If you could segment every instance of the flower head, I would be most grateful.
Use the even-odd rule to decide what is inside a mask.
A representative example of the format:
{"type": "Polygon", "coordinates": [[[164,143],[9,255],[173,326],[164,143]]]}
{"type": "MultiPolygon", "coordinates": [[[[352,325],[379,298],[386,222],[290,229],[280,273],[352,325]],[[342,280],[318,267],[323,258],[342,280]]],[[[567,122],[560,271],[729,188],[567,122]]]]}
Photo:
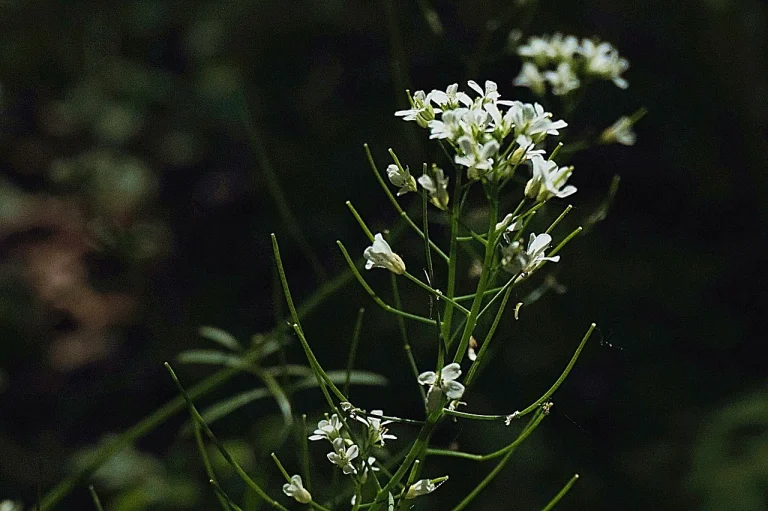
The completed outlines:
{"type": "Polygon", "coordinates": [[[554,71],[545,71],[543,74],[546,80],[551,84],[553,94],[558,95],[565,95],[578,88],[580,84],[580,80],[574,72],[570,63],[568,62],[560,62],[554,71]]]}
{"type": "Polygon", "coordinates": [[[552,114],[544,110],[543,106],[537,103],[531,104],[527,103],[515,102],[510,109],[509,114],[515,127],[515,136],[524,135],[530,138],[534,142],[539,142],[544,139],[547,135],[559,135],[559,129],[566,127],[567,123],[561,120],[557,121],[551,121],[552,114]]]}
{"type": "Polygon", "coordinates": [[[382,268],[387,269],[395,274],[402,275],[406,269],[405,264],[400,256],[393,252],[390,246],[384,239],[381,233],[376,233],[373,244],[365,249],[364,256],[367,260],[365,268],[369,270],[373,268],[382,268]]]}
{"type": "Polygon", "coordinates": [[[440,106],[443,110],[448,109],[456,109],[460,104],[466,107],[471,105],[472,101],[466,93],[458,91],[458,84],[455,83],[447,87],[446,91],[433,90],[428,96],[431,101],[440,106]]]}
{"type": "Polygon", "coordinates": [[[479,179],[486,175],[493,167],[495,157],[499,150],[499,144],[494,138],[483,144],[476,143],[474,139],[465,135],[458,139],[458,145],[462,154],[455,157],[455,163],[467,167],[467,174],[469,178],[474,180],[479,179]]]}
{"type": "Polygon", "coordinates": [[[506,271],[513,274],[518,273],[523,277],[527,277],[546,261],[557,262],[560,260],[560,256],[546,256],[545,253],[552,241],[551,235],[545,233],[538,235],[531,233],[527,249],[523,250],[521,243],[516,241],[507,246],[502,248],[502,265],[506,271]]]}
{"type": "Polygon", "coordinates": [[[390,181],[394,186],[401,187],[396,194],[399,196],[409,192],[413,192],[417,191],[416,181],[410,173],[408,167],[404,168],[395,164],[390,164],[387,168],[387,174],[390,181]]]}
{"type": "Polygon", "coordinates": [[[309,436],[309,440],[315,441],[316,440],[327,440],[332,441],[340,436],[342,427],[342,423],[337,414],[332,414],[329,420],[323,419],[318,422],[317,428],[311,436],[309,436]]]}
{"type": "Polygon", "coordinates": [[[394,440],[398,437],[388,433],[389,429],[384,427],[392,422],[387,420],[382,420],[383,412],[382,410],[372,410],[367,417],[356,416],[356,419],[368,426],[368,435],[371,444],[377,447],[383,447],[388,439],[394,440]]]}
{"type": "Polygon", "coordinates": [[[617,143],[629,146],[633,145],[636,141],[636,135],[632,129],[634,122],[630,117],[622,116],[612,125],[603,131],[600,137],[600,141],[605,144],[612,143],[617,143]]]}
{"type": "Polygon", "coordinates": [[[344,439],[340,438],[337,438],[332,441],[334,452],[328,453],[327,456],[330,461],[341,468],[344,474],[348,474],[357,473],[357,469],[353,466],[352,461],[359,456],[359,449],[357,445],[346,446],[344,439]]]}
{"type": "Polygon", "coordinates": [[[451,400],[457,400],[461,398],[466,388],[460,383],[456,381],[460,376],[462,372],[459,364],[454,362],[443,367],[439,376],[433,371],[428,371],[419,375],[418,380],[420,384],[430,386],[427,398],[427,406],[431,411],[440,405],[442,394],[451,400]]]}
{"type": "Polygon", "coordinates": [[[431,202],[437,207],[443,210],[447,208],[449,200],[448,185],[449,179],[445,177],[442,169],[433,165],[432,171],[432,175],[428,174],[424,174],[418,178],[418,182],[427,192],[431,202]]]}
{"type": "Polygon", "coordinates": [[[550,160],[545,160],[541,155],[535,155],[531,160],[533,171],[533,175],[526,185],[525,192],[527,197],[541,201],[545,201],[552,197],[564,198],[569,196],[576,192],[576,187],[565,184],[572,173],[574,167],[563,167],[559,168],[555,162],[550,160]]]}
{"type": "Polygon", "coordinates": [[[537,65],[531,62],[525,62],[522,67],[520,72],[513,82],[514,85],[530,88],[537,96],[542,96],[546,93],[545,80],[537,65]]]}
{"type": "Polygon", "coordinates": [[[411,109],[396,111],[395,116],[402,117],[407,121],[416,121],[419,126],[426,127],[429,122],[435,118],[435,113],[439,113],[441,109],[434,109],[430,103],[430,101],[423,91],[416,91],[409,99],[411,105],[411,109]]]}
{"type": "Polygon", "coordinates": [[[434,491],[449,478],[445,476],[435,480],[423,479],[418,481],[410,486],[406,492],[405,499],[413,499],[420,496],[426,495],[434,491]],[[437,480],[437,483],[433,482],[437,480]]]}
{"type": "Polygon", "coordinates": [[[485,83],[485,87],[484,91],[474,80],[469,80],[468,83],[469,87],[479,94],[480,98],[483,103],[488,102],[495,102],[499,99],[500,95],[498,92],[498,87],[496,83],[492,81],[488,80],[485,83]]]}
{"type": "Polygon", "coordinates": [[[310,492],[305,489],[300,475],[293,475],[290,480],[290,483],[283,484],[283,492],[288,496],[293,498],[298,502],[304,504],[309,503],[312,499],[310,492]]]}
{"type": "Polygon", "coordinates": [[[587,74],[600,78],[612,80],[616,86],[625,90],[628,86],[628,82],[620,76],[629,66],[627,59],[620,57],[617,50],[609,42],[599,42],[589,39],[584,39],[581,44],[579,52],[585,60],[585,69],[587,74]]]}

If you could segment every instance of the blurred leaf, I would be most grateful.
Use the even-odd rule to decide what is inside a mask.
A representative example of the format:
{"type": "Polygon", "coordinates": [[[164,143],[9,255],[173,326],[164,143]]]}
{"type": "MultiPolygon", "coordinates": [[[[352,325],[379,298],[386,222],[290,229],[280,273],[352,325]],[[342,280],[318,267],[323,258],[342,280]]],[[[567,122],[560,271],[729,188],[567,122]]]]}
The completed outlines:
{"type": "Polygon", "coordinates": [[[220,365],[245,370],[251,370],[252,368],[250,364],[238,356],[214,350],[189,350],[181,353],[177,356],[177,360],[182,363],[191,364],[220,365]]]}
{"type": "Polygon", "coordinates": [[[236,338],[227,332],[218,328],[209,326],[205,326],[200,328],[198,332],[200,336],[217,343],[224,347],[234,351],[242,351],[242,346],[236,338]]]}

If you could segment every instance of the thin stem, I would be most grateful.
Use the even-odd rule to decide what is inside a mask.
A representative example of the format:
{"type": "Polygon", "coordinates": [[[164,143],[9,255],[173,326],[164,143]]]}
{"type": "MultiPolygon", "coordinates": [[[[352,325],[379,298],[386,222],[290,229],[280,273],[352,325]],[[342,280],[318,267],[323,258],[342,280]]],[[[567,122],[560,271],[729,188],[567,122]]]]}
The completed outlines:
{"type": "MultiPolygon", "coordinates": [[[[201,429],[199,423],[193,420],[193,429],[196,442],[199,451],[204,465],[207,476],[210,481],[216,481],[216,477],[201,434],[201,429]]],[[[223,510],[228,511],[228,506],[224,498],[216,492],[217,499],[218,499],[223,510]]]]}
{"type": "Polygon", "coordinates": [[[350,349],[347,363],[346,376],[343,393],[348,397],[352,371],[362,328],[363,318],[365,310],[364,308],[360,308],[358,314],[356,322],[354,327],[350,349]]]}
{"type": "Polygon", "coordinates": [[[583,228],[582,227],[578,227],[573,231],[561,242],[547,255],[551,257],[555,255],[563,248],[564,248],[567,243],[577,235],[582,232],[583,228]]]}
{"type": "Polygon", "coordinates": [[[496,421],[505,419],[506,415],[488,415],[476,414],[443,408],[443,412],[444,414],[460,418],[483,421],[496,421]]]}
{"type": "Polygon", "coordinates": [[[403,276],[431,294],[440,300],[442,300],[459,310],[466,315],[468,315],[470,311],[445,294],[438,290],[433,288],[427,284],[424,283],[406,271],[403,276]]]}
{"type": "Polygon", "coordinates": [[[215,492],[219,498],[224,500],[231,510],[238,511],[243,511],[241,507],[236,504],[223,490],[218,484],[215,480],[211,479],[209,482],[213,488],[215,492]]]}
{"type": "Polygon", "coordinates": [[[276,173],[271,163],[266,149],[263,142],[264,138],[259,132],[251,115],[245,99],[246,94],[242,93],[242,107],[243,123],[265,179],[267,190],[272,199],[277,210],[290,235],[310,264],[318,280],[322,282],[328,280],[328,274],[313,251],[297,219],[290,208],[290,202],[287,198],[280,184],[276,173]]]}
{"type": "Polygon", "coordinates": [[[458,224],[460,212],[461,200],[461,186],[462,172],[457,172],[456,182],[454,186],[454,193],[451,218],[449,256],[448,276],[447,289],[446,288],[448,302],[445,309],[442,327],[442,337],[447,340],[450,335],[452,323],[454,305],[459,306],[453,299],[455,292],[457,264],[458,232],[458,224]]]}
{"type": "MultiPolygon", "coordinates": [[[[413,221],[409,216],[402,208],[390,190],[379,172],[375,163],[368,145],[364,143],[364,149],[371,168],[379,184],[384,191],[397,213],[406,221],[407,225],[423,239],[424,239],[424,234],[420,228],[413,221]]],[[[431,248],[445,261],[449,261],[449,257],[437,245],[430,241],[431,248]]]]}
{"type": "MultiPolygon", "coordinates": [[[[422,385],[418,384],[419,371],[409,342],[405,321],[403,317],[399,315],[395,315],[404,345],[404,350],[410,367],[417,387],[422,398],[422,402],[426,402],[426,394],[422,385]]],[[[402,305],[396,275],[392,273],[390,275],[394,301],[395,305],[397,309],[402,309],[402,305]]]]}
{"type": "Polygon", "coordinates": [[[104,511],[103,507],[93,485],[90,485],[89,488],[88,488],[95,506],[97,511],[104,511]]]}
{"type": "Polygon", "coordinates": [[[519,445],[533,432],[546,415],[540,412],[530,426],[526,428],[516,440],[506,448],[506,452],[503,457],[488,475],[452,510],[459,511],[469,505],[474,499],[501,471],[509,460],[511,456],[519,445]]]}
{"type": "Polygon", "coordinates": [[[554,229],[565,217],[571,210],[572,209],[572,205],[568,205],[565,209],[555,220],[549,227],[545,232],[549,235],[554,229]]]}
{"type": "Polygon", "coordinates": [[[434,320],[399,310],[389,305],[377,296],[375,292],[365,280],[360,273],[348,253],[342,242],[337,240],[337,244],[341,250],[343,255],[354,275],[365,290],[377,304],[385,310],[394,314],[397,314],[409,319],[429,324],[437,324],[434,320]]]}
{"type": "Polygon", "coordinates": [[[491,198],[491,210],[489,214],[489,225],[487,237],[488,241],[486,246],[482,272],[476,291],[476,293],[464,329],[462,336],[455,354],[453,362],[460,363],[464,357],[470,338],[477,323],[477,319],[483,299],[484,293],[488,284],[490,274],[495,253],[496,237],[495,227],[497,222],[498,210],[498,201],[495,196],[491,198]]]}
{"type": "Polygon", "coordinates": [[[299,440],[300,448],[302,474],[305,488],[311,492],[310,464],[309,460],[307,431],[308,431],[306,414],[302,414],[301,421],[300,442],[299,440]]]}
{"type": "Polygon", "coordinates": [[[565,380],[577,361],[587,341],[590,337],[596,327],[596,323],[592,323],[580,343],[566,367],[560,376],[550,388],[539,399],[529,406],[521,411],[514,414],[517,418],[523,416],[539,408],[541,404],[548,400],[550,396],[554,393],[565,380]]]}
{"type": "Polygon", "coordinates": [[[273,507],[280,510],[289,511],[284,506],[267,495],[256,482],[252,480],[237,462],[236,462],[207,425],[202,417],[197,410],[191,398],[181,384],[171,366],[166,361],[165,366],[184,399],[194,420],[197,421],[208,436],[214,443],[224,458],[233,468],[243,482],[260,496],[264,500],[273,507]]]}
{"type": "Polygon", "coordinates": [[[481,366],[487,352],[488,348],[502,317],[512,290],[512,288],[508,288],[505,293],[500,306],[497,312],[493,322],[481,346],[476,359],[473,363],[464,381],[464,384],[467,388],[473,382],[475,374],[481,366]]]}
{"type": "Polygon", "coordinates": [[[569,492],[571,488],[576,482],[579,478],[579,474],[575,474],[558,493],[541,511],[551,511],[564,496],[569,492]]]}
{"type": "Polygon", "coordinates": [[[373,234],[367,226],[365,222],[351,203],[350,201],[346,201],[346,205],[353,215],[353,216],[357,222],[371,242],[373,242],[375,238],[373,234]]]}

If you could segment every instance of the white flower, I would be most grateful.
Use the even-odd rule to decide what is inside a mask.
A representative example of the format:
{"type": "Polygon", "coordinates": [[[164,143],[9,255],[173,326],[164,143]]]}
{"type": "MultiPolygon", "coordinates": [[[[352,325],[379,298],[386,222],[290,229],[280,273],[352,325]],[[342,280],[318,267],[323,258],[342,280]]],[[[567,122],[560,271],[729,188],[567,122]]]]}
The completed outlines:
{"type": "Polygon", "coordinates": [[[551,85],[553,94],[558,95],[565,95],[573,90],[577,89],[581,82],[573,71],[569,62],[561,62],[557,67],[555,71],[545,71],[544,76],[551,85]]]}
{"type": "Polygon", "coordinates": [[[512,273],[520,273],[524,276],[528,276],[540,266],[544,261],[557,262],[560,260],[560,256],[546,256],[545,253],[552,241],[551,235],[545,233],[538,235],[531,233],[527,250],[523,251],[519,242],[514,242],[506,247],[502,248],[502,265],[507,272],[512,273]]]}
{"type": "Polygon", "coordinates": [[[23,511],[23,506],[19,503],[9,500],[3,500],[0,504],[0,511],[23,511]]]}
{"type": "Polygon", "coordinates": [[[445,92],[434,90],[427,96],[433,102],[444,109],[456,109],[461,103],[466,107],[472,106],[472,100],[466,93],[458,91],[458,84],[453,84],[448,86],[445,92]]]}
{"type": "Polygon", "coordinates": [[[555,121],[551,120],[552,114],[544,110],[543,106],[537,103],[533,104],[517,102],[514,102],[508,113],[515,127],[515,136],[524,135],[530,138],[537,143],[544,139],[547,135],[559,135],[559,129],[566,127],[567,123],[563,120],[555,121]]]}
{"type": "Polygon", "coordinates": [[[445,177],[442,169],[433,165],[433,171],[434,177],[429,174],[425,174],[419,177],[418,182],[427,192],[432,203],[437,207],[443,210],[447,208],[449,200],[448,185],[449,179],[445,177]]]}
{"type": "Polygon", "coordinates": [[[628,86],[628,82],[620,76],[629,67],[629,63],[626,59],[619,56],[618,52],[610,43],[604,42],[598,43],[590,39],[584,39],[581,44],[579,52],[585,59],[585,68],[587,73],[600,78],[612,80],[616,86],[625,90],[628,86]]]}
{"type": "Polygon", "coordinates": [[[443,394],[451,400],[457,400],[461,398],[466,388],[460,383],[456,381],[462,373],[461,369],[459,364],[454,362],[442,368],[439,378],[435,372],[429,371],[420,374],[418,378],[418,382],[423,385],[430,385],[428,396],[428,407],[431,411],[437,406],[439,406],[440,398],[443,394]]]}
{"type": "Polygon", "coordinates": [[[633,121],[630,117],[623,116],[616,121],[613,125],[604,130],[600,137],[600,141],[606,144],[615,142],[624,145],[630,146],[635,144],[636,140],[636,134],[632,131],[633,121]]]}
{"type": "Polygon", "coordinates": [[[413,499],[420,496],[426,495],[434,491],[448,479],[446,475],[444,478],[440,478],[436,484],[432,481],[428,479],[423,479],[418,481],[409,487],[408,491],[406,492],[405,499],[413,499]]]}
{"type": "Polygon", "coordinates": [[[544,78],[540,72],[538,66],[531,62],[525,62],[518,76],[514,79],[513,84],[517,86],[528,87],[538,96],[543,96],[546,91],[544,78]]]}
{"type": "Polygon", "coordinates": [[[579,41],[577,37],[572,35],[568,35],[566,36],[560,33],[555,33],[551,38],[549,42],[550,52],[553,57],[561,61],[570,61],[578,50],[579,46],[579,41]]]}
{"type": "Polygon", "coordinates": [[[398,255],[394,253],[389,245],[384,239],[381,233],[376,233],[373,244],[365,249],[364,256],[367,261],[365,267],[368,271],[373,268],[382,268],[387,269],[395,274],[402,275],[406,269],[404,261],[398,255]]]}
{"type": "Polygon", "coordinates": [[[360,476],[361,482],[365,483],[368,476],[369,466],[371,471],[376,472],[381,470],[375,466],[376,458],[372,456],[368,458],[366,463],[362,463],[362,472],[360,476]]]}
{"type": "Polygon", "coordinates": [[[307,504],[312,500],[311,494],[304,488],[301,476],[297,475],[294,475],[290,478],[291,482],[283,485],[283,492],[288,496],[294,498],[298,503],[307,504]]]}
{"type": "Polygon", "coordinates": [[[535,149],[535,145],[531,139],[524,135],[519,135],[516,139],[517,147],[507,161],[511,165],[516,165],[521,163],[526,160],[532,159],[535,155],[542,155],[546,152],[542,149],[535,149]]]}
{"type": "Polygon", "coordinates": [[[368,433],[371,444],[379,447],[383,447],[386,440],[390,439],[394,441],[397,437],[388,433],[388,428],[384,427],[392,421],[382,420],[383,412],[382,410],[372,410],[367,417],[356,416],[356,419],[368,426],[368,433]]]}
{"type": "Polygon", "coordinates": [[[337,414],[333,414],[328,421],[324,419],[319,421],[317,427],[313,435],[309,436],[309,440],[315,441],[316,440],[327,440],[332,441],[340,436],[340,433],[342,428],[342,424],[337,414]]]}
{"type": "Polygon", "coordinates": [[[333,440],[334,452],[328,453],[327,456],[330,461],[341,468],[344,474],[348,474],[357,473],[357,469],[352,465],[352,461],[359,456],[359,450],[358,446],[354,444],[347,448],[343,438],[337,438],[333,440]]]}
{"type": "Polygon", "coordinates": [[[546,65],[549,61],[555,57],[555,53],[548,40],[542,37],[534,36],[529,38],[527,44],[520,46],[517,51],[521,57],[531,59],[541,66],[546,65]]]}
{"type": "Polygon", "coordinates": [[[390,181],[394,186],[401,187],[396,194],[399,196],[409,192],[413,192],[417,191],[416,182],[415,180],[407,168],[400,167],[395,164],[390,164],[387,168],[387,174],[390,181]]]}
{"type": "Polygon", "coordinates": [[[430,139],[445,139],[454,140],[460,136],[464,130],[462,122],[463,117],[469,110],[466,108],[457,108],[443,113],[440,120],[433,120],[428,123],[431,132],[430,139]]]}
{"type": "Polygon", "coordinates": [[[427,127],[428,123],[435,118],[435,113],[439,113],[441,109],[434,109],[425,95],[423,91],[416,91],[409,100],[411,104],[411,109],[396,111],[394,116],[402,117],[407,121],[415,121],[422,127],[427,127]]]}
{"type": "Polygon", "coordinates": [[[576,192],[576,187],[569,185],[565,186],[565,184],[572,173],[574,167],[564,167],[558,168],[556,162],[549,160],[545,160],[541,155],[536,155],[531,158],[533,170],[533,175],[526,185],[525,194],[527,197],[541,201],[547,200],[552,197],[564,198],[569,196],[576,192]]]}
{"type": "Polygon", "coordinates": [[[475,81],[471,80],[468,83],[469,87],[479,94],[481,98],[483,103],[488,102],[494,102],[498,100],[500,96],[497,90],[498,88],[496,83],[492,81],[488,80],[485,83],[485,90],[483,90],[475,81]]]}
{"type": "Polygon", "coordinates": [[[500,145],[494,138],[482,145],[477,143],[470,137],[465,135],[457,140],[459,148],[463,155],[456,155],[455,159],[455,163],[467,167],[467,173],[469,178],[473,180],[482,178],[486,173],[492,169],[494,161],[493,157],[497,155],[500,145]]]}

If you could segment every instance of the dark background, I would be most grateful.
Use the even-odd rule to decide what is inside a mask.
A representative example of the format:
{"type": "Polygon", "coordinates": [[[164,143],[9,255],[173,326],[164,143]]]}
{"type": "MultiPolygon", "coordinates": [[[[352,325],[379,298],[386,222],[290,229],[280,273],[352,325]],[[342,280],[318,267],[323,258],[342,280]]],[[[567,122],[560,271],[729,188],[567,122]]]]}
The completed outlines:
{"type": "MultiPolygon", "coordinates": [[[[503,50],[509,30],[522,25],[525,36],[559,31],[611,41],[630,62],[627,92],[604,83],[591,88],[568,128],[603,127],[644,105],[650,113],[637,124],[637,145],[598,147],[575,156],[573,182],[579,188],[567,226],[582,224],[602,201],[614,173],[623,179],[608,218],[571,243],[553,273],[568,293],[551,293],[501,325],[495,357],[469,401],[472,410],[502,414],[536,399],[558,375],[591,321],[600,328],[554,402],[553,413],[473,507],[479,509],[540,509],[575,471],[582,476],[560,509],[681,509],[755,511],[768,509],[768,395],[766,391],[764,255],[768,218],[765,154],[768,89],[765,5],[756,0],[531,2],[524,6],[499,1],[452,2],[236,1],[215,2],[128,2],[107,7],[95,2],[0,3],[0,83],[2,87],[0,213],[0,497],[33,501],[68,472],[73,455],[123,430],[177,394],[161,365],[185,349],[211,346],[195,334],[200,325],[216,325],[247,341],[253,333],[269,331],[284,308],[275,295],[269,232],[278,234],[296,297],[305,297],[323,279],[302,254],[297,225],[328,276],[344,270],[335,239],[359,254],[367,243],[343,203],[350,199],[376,231],[390,227],[395,219],[367,166],[361,144],[368,142],[382,170],[390,146],[413,168],[439,157],[422,132],[391,115],[406,104],[402,89],[444,89],[449,83],[493,79],[505,97],[533,99],[511,85],[521,63],[503,50]],[[431,29],[423,13],[433,3],[443,25],[441,34],[431,29]],[[285,197],[275,194],[272,172],[285,197]]],[[[306,319],[305,329],[326,368],[343,369],[357,307],[368,308],[357,366],[389,377],[389,389],[357,388],[352,395],[357,405],[415,417],[419,412],[395,323],[351,283],[306,319]]],[[[155,475],[155,487],[140,478],[101,487],[112,509],[205,509],[213,507],[192,441],[177,436],[181,414],[137,444],[141,452],[115,469],[155,475]]],[[[277,496],[279,483],[267,454],[281,445],[261,432],[274,430],[276,406],[265,401],[242,410],[216,427],[277,496]]],[[[442,509],[455,503],[483,477],[474,465],[439,461],[429,470],[452,478],[423,508],[442,509]]],[[[509,438],[508,429],[469,425],[447,427],[436,439],[446,444],[455,439],[472,452],[489,452],[509,438]]],[[[295,409],[315,417],[321,410],[318,392],[300,393],[295,409]]],[[[432,346],[411,331],[420,367],[432,364],[432,346]]],[[[90,509],[86,492],[80,488],[60,509],[90,509]]],[[[220,398],[255,385],[242,377],[214,394],[220,398]]],[[[416,261],[422,252],[418,240],[406,237],[402,251],[416,261]]],[[[179,371],[189,383],[210,371],[191,365],[179,371]]],[[[424,307],[424,297],[406,286],[405,301],[424,307]]],[[[374,288],[387,289],[387,275],[370,273],[374,288]]],[[[294,342],[290,359],[302,360],[294,342]]]]}

